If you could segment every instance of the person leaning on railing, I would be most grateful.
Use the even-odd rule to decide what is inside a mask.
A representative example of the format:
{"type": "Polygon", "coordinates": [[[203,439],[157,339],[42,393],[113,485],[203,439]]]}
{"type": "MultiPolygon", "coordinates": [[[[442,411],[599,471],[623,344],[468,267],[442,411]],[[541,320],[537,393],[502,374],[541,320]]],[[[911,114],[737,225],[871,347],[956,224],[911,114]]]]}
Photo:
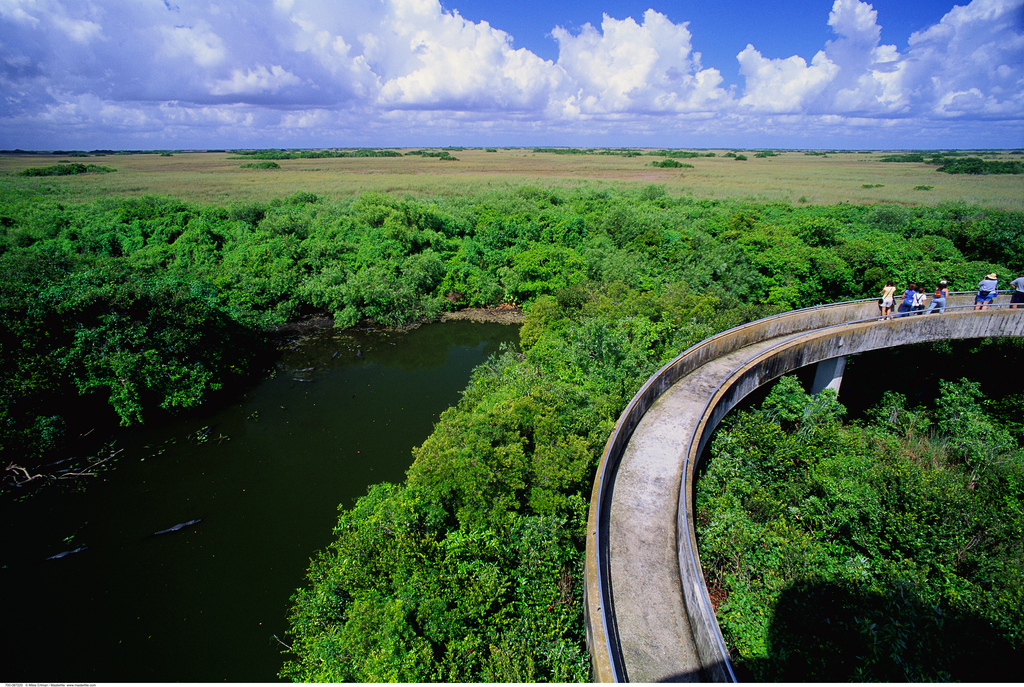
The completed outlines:
{"type": "Polygon", "coordinates": [[[944,312],[949,292],[946,279],[939,282],[939,283],[934,292],[932,301],[925,314],[931,314],[937,307],[939,314],[945,313],[944,312]]]}
{"type": "Polygon", "coordinates": [[[978,285],[978,294],[975,299],[975,310],[986,310],[989,304],[993,303],[998,294],[998,282],[996,273],[993,272],[987,275],[978,285]]]}
{"type": "Polygon", "coordinates": [[[899,308],[899,313],[896,317],[900,318],[912,315],[914,300],[917,293],[917,285],[914,283],[910,283],[903,295],[903,300],[899,308]]]}
{"type": "Polygon", "coordinates": [[[922,285],[918,286],[913,298],[912,307],[912,315],[919,315],[924,314],[925,304],[927,297],[925,287],[922,285]]]}
{"type": "Polygon", "coordinates": [[[1011,304],[1010,306],[1013,310],[1017,308],[1019,304],[1024,304],[1024,275],[1012,280],[1011,285],[1014,289],[1011,298],[1011,304]]]}
{"type": "Polygon", "coordinates": [[[881,319],[887,319],[892,315],[894,296],[896,288],[893,281],[889,279],[881,292],[881,297],[878,304],[881,319]]]}

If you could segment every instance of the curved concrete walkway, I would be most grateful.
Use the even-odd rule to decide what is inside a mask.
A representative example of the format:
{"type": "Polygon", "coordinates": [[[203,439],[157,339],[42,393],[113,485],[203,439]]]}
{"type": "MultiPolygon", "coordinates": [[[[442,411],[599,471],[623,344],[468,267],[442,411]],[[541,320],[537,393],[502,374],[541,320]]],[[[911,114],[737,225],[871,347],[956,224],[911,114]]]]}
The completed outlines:
{"type": "Polygon", "coordinates": [[[595,481],[588,527],[585,598],[588,641],[597,681],[735,681],[726,649],[712,609],[697,556],[692,504],[693,482],[699,456],[721,418],[740,400],[759,386],[802,366],[848,354],[935,339],[1024,336],[1024,311],[994,307],[986,311],[953,308],[971,303],[974,294],[955,294],[945,315],[916,316],[878,322],[875,299],[817,307],[786,313],[735,328],[711,338],[686,351],[653,376],[628,405],[607,444],[595,481]]]}

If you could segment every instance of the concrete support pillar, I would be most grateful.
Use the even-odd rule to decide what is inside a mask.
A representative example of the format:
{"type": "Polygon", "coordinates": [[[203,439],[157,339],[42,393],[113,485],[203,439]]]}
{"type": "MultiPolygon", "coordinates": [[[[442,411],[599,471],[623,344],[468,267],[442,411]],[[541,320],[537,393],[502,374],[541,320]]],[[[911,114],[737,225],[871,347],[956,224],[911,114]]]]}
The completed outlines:
{"type": "Polygon", "coordinates": [[[839,391],[846,362],[846,355],[821,361],[817,364],[811,392],[812,394],[816,394],[827,388],[835,390],[837,394],[839,391]]]}

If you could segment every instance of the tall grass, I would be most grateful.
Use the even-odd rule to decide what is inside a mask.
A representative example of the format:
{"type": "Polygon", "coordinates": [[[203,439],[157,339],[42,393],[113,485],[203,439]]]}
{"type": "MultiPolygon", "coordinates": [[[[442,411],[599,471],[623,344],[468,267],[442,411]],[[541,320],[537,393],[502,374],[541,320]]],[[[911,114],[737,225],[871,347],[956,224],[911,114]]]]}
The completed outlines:
{"type": "MultiPolygon", "coordinates": [[[[459,151],[457,162],[419,156],[279,160],[281,170],[271,175],[242,167],[231,153],[176,153],[172,156],[149,154],[117,156],[117,174],[52,178],[6,176],[5,183],[21,189],[45,189],[84,200],[113,195],[165,194],[203,203],[262,201],[304,190],[333,199],[374,191],[417,197],[474,195],[482,190],[506,188],[527,184],[554,188],[663,185],[670,194],[712,199],[736,198],[757,201],[829,205],[841,202],[868,204],[888,202],[906,204],[936,204],[961,201],[985,207],[1018,211],[1024,210],[1024,175],[948,175],[925,163],[881,163],[879,153],[830,153],[824,156],[791,151],[760,158],[752,153],[743,165],[719,152],[716,157],[690,159],[693,168],[677,169],[651,167],[651,156],[589,155],[561,155],[524,149],[468,149],[459,151]],[[918,187],[932,187],[925,193],[918,187]]],[[[0,156],[0,174],[13,175],[31,167],[42,167],[53,162],[52,156],[42,155],[0,156]]]]}

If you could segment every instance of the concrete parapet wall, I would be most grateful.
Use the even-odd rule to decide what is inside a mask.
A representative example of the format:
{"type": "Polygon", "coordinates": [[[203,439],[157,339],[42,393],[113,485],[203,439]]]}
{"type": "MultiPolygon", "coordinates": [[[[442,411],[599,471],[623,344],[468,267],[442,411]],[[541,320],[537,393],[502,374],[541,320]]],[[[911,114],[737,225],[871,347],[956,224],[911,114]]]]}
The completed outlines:
{"type": "Polygon", "coordinates": [[[700,664],[700,674],[705,680],[734,681],[722,637],[706,589],[697,553],[692,506],[693,482],[700,454],[721,418],[756,387],[802,366],[842,355],[916,342],[948,338],[979,338],[989,336],[1024,336],[1024,310],[989,309],[983,312],[955,308],[973,303],[973,293],[951,294],[945,316],[912,316],[879,323],[877,301],[872,299],[822,306],[788,312],[731,329],[690,348],[653,375],[629,403],[608,440],[595,477],[589,512],[584,597],[587,640],[596,681],[622,681],[625,676],[608,584],[609,566],[607,543],[609,499],[620,459],[634,430],[657,399],[681,379],[711,361],[757,343],[788,336],[785,341],[745,362],[717,389],[707,405],[685,456],[678,503],[677,526],[680,582],[700,664]]]}

